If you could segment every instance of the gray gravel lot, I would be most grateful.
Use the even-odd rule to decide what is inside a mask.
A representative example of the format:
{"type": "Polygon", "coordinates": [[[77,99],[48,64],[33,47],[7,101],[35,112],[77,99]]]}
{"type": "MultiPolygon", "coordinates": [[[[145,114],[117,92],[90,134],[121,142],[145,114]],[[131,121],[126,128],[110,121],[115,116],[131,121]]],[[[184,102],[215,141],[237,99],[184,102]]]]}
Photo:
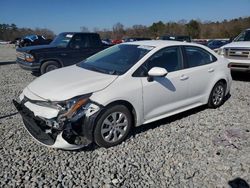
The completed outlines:
{"type": "Polygon", "coordinates": [[[240,77],[238,81],[233,81],[231,96],[219,109],[209,109],[202,107],[165,119],[135,129],[128,139],[119,146],[107,149],[93,146],[79,151],[72,152],[47,148],[38,144],[32,139],[24,128],[20,115],[14,115],[16,111],[11,102],[12,98],[17,98],[22,89],[35,78],[31,73],[21,70],[16,64],[0,66],[0,138],[1,142],[0,149],[0,187],[229,187],[228,182],[239,177],[250,184],[250,79],[240,77]]]}
{"type": "Polygon", "coordinates": [[[15,45],[11,44],[4,45],[0,44],[0,65],[2,61],[3,62],[6,62],[13,61],[11,62],[15,61],[16,57],[16,50],[15,45]]]}

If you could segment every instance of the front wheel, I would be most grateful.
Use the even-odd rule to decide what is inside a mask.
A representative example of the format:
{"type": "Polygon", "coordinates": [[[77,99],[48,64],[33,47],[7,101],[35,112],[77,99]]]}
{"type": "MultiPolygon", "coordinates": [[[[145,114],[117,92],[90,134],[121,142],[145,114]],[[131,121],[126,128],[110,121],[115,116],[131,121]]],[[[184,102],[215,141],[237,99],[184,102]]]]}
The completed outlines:
{"type": "Polygon", "coordinates": [[[220,81],[221,82],[217,82],[213,88],[210,94],[209,100],[208,102],[208,106],[212,108],[216,108],[222,105],[223,104],[226,90],[226,87],[224,83],[220,81]]]}
{"type": "Polygon", "coordinates": [[[132,122],[132,117],[130,112],[125,106],[121,105],[117,105],[109,108],[98,118],[96,126],[94,132],[94,139],[96,144],[102,147],[111,147],[120,144],[127,136],[131,128],[132,122]]]}
{"type": "Polygon", "coordinates": [[[41,74],[44,74],[51,71],[59,68],[60,66],[57,62],[53,61],[48,61],[44,63],[43,63],[41,67],[41,74]]]}

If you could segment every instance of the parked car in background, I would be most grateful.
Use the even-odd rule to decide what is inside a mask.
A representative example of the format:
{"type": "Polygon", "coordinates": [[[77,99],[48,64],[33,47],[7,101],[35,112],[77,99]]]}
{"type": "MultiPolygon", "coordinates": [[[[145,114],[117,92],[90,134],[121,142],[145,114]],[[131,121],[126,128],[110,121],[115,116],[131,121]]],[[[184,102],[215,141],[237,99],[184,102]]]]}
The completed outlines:
{"type": "Polygon", "coordinates": [[[21,47],[19,48],[29,46],[40,45],[44,45],[48,44],[53,40],[51,39],[45,39],[45,37],[40,35],[28,35],[24,37],[19,40],[18,41],[18,47],[21,47]]]}
{"type": "Polygon", "coordinates": [[[109,47],[101,42],[100,36],[96,33],[81,33],[69,32],[65,32],[60,34],[48,45],[33,46],[20,48],[17,49],[17,58],[16,62],[20,65],[21,68],[35,72],[38,72],[42,74],[59,68],[75,64],[100,51],[108,47],[109,47]]]}
{"type": "Polygon", "coordinates": [[[170,35],[164,35],[166,36],[162,36],[158,39],[163,40],[171,40],[178,41],[191,42],[191,37],[189,36],[183,36],[179,35],[181,36],[176,35],[178,36],[170,35]]]}
{"type": "Polygon", "coordinates": [[[112,40],[108,39],[102,39],[102,43],[106,45],[110,45],[111,47],[112,43],[112,40]]]}
{"type": "Polygon", "coordinates": [[[145,40],[151,40],[151,38],[141,37],[131,37],[129,38],[124,38],[123,41],[126,42],[140,41],[145,40]]]}
{"type": "Polygon", "coordinates": [[[148,123],[206,104],[210,107],[216,108],[223,104],[225,97],[229,92],[232,80],[227,60],[218,55],[210,49],[196,44],[171,41],[151,40],[153,41],[140,41],[116,45],[98,53],[75,65],[50,72],[38,78],[28,85],[20,96],[20,102],[13,101],[17,109],[22,116],[25,127],[32,136],[41,143],[50,147],[66,149],[78,149],[93,141],[101,147],[110,147],[119,144],[126,138],[132,127],[148,123]]]}
{"type": "Polygon", "coordinates": [[[113,42],[112,43],[113,45],[123,43],[124,41],[120,39],[115,39],[111,41],[113,42]]]}
{"type": "Polygon", "coordinates": [[[230,41],[231,40],[227,40],[213,39],[215,40],[210,40],[207,44],[207,45],[209,48],[214,50],[215,49],[219,48],[224,45],[228,44],[230,41]]]}
{"type": "Polygon", "coordinates": [[[228,59],[230,63],[229,66],[230,67],[232,71],[239,71],[250,72],[250,28],[248,29],[247,29],[238,35],[232,42],[221,47],[218,51],[218,53],[228,59]]]}
{"type": "Polygon", "coordinates": [[[6,41],[0,40],[0,44],[3,45],[10,44],[12,42],[10,41],[6,41]]]}
{"type": "Polygon", "coordinates": [[[19,44],[21,39],[22,38],[18,37],[16,38],[9,43],[11,44],[15,44],[15,46],[19,46],[19,44]]]}
{"type": "Polygon", "coordinates": [[[207,39],[193,39],[192,42],[197,44],[201,44],[202,45],[207,46],[209,40],[207,39]]]}

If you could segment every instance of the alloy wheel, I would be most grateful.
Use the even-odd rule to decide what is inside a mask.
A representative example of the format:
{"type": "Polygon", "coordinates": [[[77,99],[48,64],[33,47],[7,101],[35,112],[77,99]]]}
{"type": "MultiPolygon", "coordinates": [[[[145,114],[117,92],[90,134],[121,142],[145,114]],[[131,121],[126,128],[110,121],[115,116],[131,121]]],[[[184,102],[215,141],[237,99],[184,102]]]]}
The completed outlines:
{"type": "Polygon", "coordinates": [[[112,143],[119,141],[125,134],[128,127],[128,119],[124,113],[120,112],[114,112],[110,114],[104,119],[104,120],[101,127],[101,135],[103,139],[107,142],[112,143]]]}
{"type": "Polygon", "coordinates": [[[213,92],[212,99],[214,105],[218,105],[222,102],[224,95],[224,87],[222,85],[218,85],[214,90],[213,92]]]}

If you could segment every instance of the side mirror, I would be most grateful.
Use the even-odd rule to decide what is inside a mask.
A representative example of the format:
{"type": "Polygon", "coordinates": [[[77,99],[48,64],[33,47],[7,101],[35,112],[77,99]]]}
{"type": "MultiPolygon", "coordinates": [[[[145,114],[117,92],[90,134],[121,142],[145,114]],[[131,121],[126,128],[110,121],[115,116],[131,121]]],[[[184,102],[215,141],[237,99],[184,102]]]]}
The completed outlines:
{"type": "Polygon", "coordinates": [[[165,77],[168,73],[168,71],[166,69],[158,67],[155,67],[151,68],[148,72],[148,79],[149,83],[151,81],[153,81],[153,77],[165,77]]]}

